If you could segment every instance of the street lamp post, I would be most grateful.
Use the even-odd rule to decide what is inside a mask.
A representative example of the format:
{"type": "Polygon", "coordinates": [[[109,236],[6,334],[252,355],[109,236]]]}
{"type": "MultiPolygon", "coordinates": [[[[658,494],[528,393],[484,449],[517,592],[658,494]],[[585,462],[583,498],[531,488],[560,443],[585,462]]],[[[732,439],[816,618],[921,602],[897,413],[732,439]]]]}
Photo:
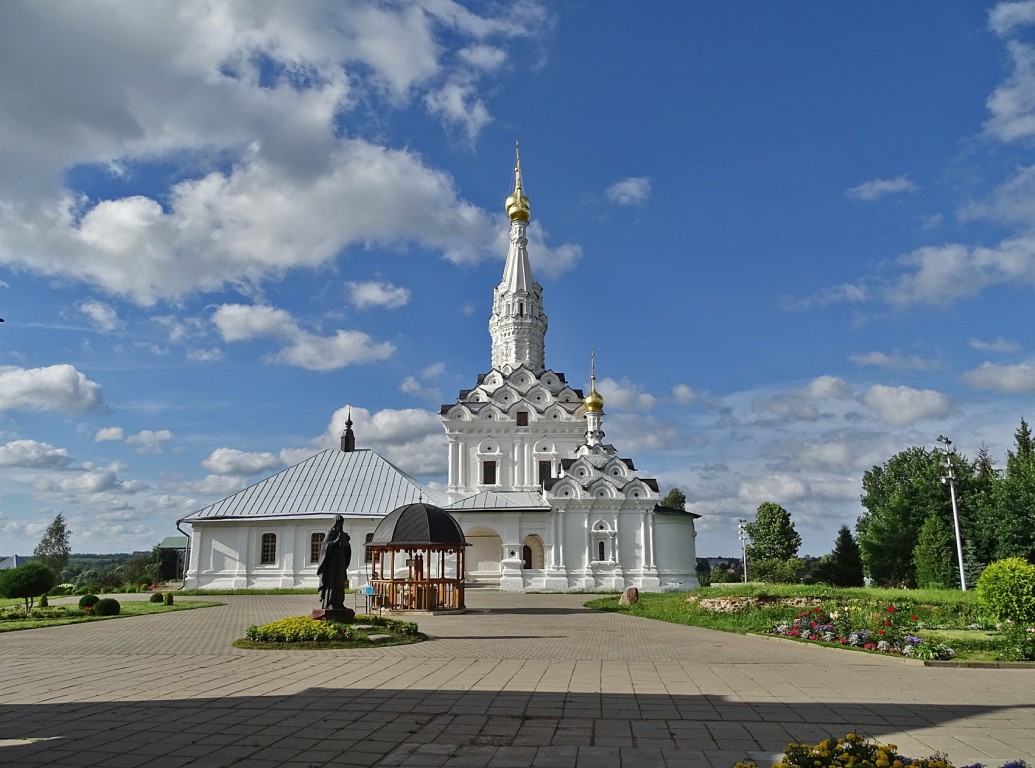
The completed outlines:
{"type": "Polygon", "coordinates": [[[946,469],[946,475],[942,477],[942,483],[949,485],[952,506],[956,545],[958,558],[960,582],[962,591],[967,590],[964,568],[962,545],[957,504],[954,486],[954,476],[951,461],[952,447],[952,441],[944,435],[940,435],[937,439],[942,445],[945,452],[944,465],[946,469]]]}
{"type": "Polygon", "coordinates": [[[746,585],[748,581],[748,572],[746,546],[749,539],[746,527],[748,521],[744,519],[738,519],[738,526],[739,539],[742,546],[742,561],[743,581],[746,585]]]}

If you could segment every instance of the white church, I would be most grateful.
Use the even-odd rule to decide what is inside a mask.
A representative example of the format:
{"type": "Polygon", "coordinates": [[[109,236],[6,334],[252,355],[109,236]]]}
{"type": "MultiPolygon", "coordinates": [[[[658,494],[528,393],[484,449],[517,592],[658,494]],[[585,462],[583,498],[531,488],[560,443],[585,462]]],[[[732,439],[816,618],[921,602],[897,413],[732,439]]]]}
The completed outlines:
{"type": "Polygon", "coordinates": [[[510,221],[510,243],[501,283],[495,288],[489,326],[492,343],[491,370],[479,376],[476,385],[440,409],[448,444],[448,482],[444,491],[431,491],[374,451],[357,448],[351,420],[347,420],[339,449],[328,449],[178,521],[191,527],[185,588],[267,588],[316,586],[321,544],[337,513],[344,516],[354,551],[348,575],[352,587],[365,586],[372,577],[369,544],[379,521],[399,506],[419,501],[442,507],[458,521],[467,541],[465,582],[512,591],[622,590],[631,585],[643,591],[684,591],[697,587],[694,513],[660,505],[659,486],[603,440],[604,399],[595,389],[595,370],[589,395],[566,384],[565,375],[545,367],[546,324],[541,285],[534,281],[528,257],[526,231],[531,213],[517,160],[514,192],[505,202],[510,221]]]}

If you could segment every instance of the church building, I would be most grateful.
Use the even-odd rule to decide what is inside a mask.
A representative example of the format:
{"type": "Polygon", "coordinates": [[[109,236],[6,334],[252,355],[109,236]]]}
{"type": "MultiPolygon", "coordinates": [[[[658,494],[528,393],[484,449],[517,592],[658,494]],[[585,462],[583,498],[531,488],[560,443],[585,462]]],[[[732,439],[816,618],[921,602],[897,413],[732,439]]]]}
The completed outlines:
{"type": "Polygon", "coordinates": [[[661,506],[657,480],[646,476],[604,440],[604,399],[596,390],[595,365],[588,394],[567,384],[564,374],[545,367],[546,318],[541,285],[534,281],[528,255],[526,231],[531,214],[517,159],[514,190],[505,203],[510,222],[510,242],[502,280],[495,289],[490,323],[491,369],[439,411],[448,441],[448,480],[444,491],[432,492],[376,452],[357,448],[351,420],[347,420],[339,449],[329,449],[178,521],[191,527],[186,588],[260,588],[316,586],[321,543],[336,514],[344,515],[354,552],[348,576],[353,587],[366,585],[372,576],[369,544],[379,521],[401,505],[424,501],[444,508],[457,520],[467,540],[466,581],[512,591],[621,590],[632,585],[643,591],[683,591],[697,587],[694,513],[661,506]]]}

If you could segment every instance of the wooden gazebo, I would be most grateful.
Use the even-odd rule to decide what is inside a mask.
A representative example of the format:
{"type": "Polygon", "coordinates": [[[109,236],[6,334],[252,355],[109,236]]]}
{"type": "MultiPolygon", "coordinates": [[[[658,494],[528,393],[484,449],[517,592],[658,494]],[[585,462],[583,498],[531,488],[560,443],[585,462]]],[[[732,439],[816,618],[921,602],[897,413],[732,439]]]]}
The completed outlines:
{"type": "Polygon", "coordinates": [[[397,508],[383,519],[377,527],[368,546],[371,552],[371,573],[369,578],[373,591],[372,604],[382,610],[439,612],[464,610],[465,549],[468,545],[459,524],[447,511],[433,505],[422,503],[412,503],[397,508]]]}

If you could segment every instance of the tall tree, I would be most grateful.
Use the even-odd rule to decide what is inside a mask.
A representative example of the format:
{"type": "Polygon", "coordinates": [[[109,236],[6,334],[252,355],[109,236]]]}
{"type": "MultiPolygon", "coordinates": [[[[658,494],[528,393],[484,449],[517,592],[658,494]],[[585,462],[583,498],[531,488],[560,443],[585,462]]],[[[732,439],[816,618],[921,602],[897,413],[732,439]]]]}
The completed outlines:
{"type": "Polygon", "coordinates": [[[68,562],[71,552],[70,541],[71,531],[67,528],[62,513],[58,513],[54,520],[49,525],[34,552],[34,557],[55,572],[55,574],[60,574],[68,562]]]}
{"type": "Polygon", "coordinates": [[[660,502],[660,506],[676,509],[685,510],[686,496],[684,492],[677,488],[673,487],[668,493],[660,502]]]}
{"type": "MultiPolygon", "coordinates": [[[[911,586],[915,584],[914,551],[921,526],[931,514],[938,514],[944,519],[951,519],[951,503],[949,493],[943,482],[945,454],[915,446],[906,449],[864,473],[861,501],[865,511],[856,523],[856,534],[866,571],[873,580],[884,585],[898,584],[911,586]]],[[[960,483],[969,483],[972,472],[971,465],[954,453],[952,458],[954,473],[960,483]]],[[[967,518],[967,505],[960,503],[961,518],[967,518]]]]}
{"type": "Polygon", "coordinates": [[[833,586],[852,587],[863,586],[864,582],[863,564],[859,547],[848,526],[843,524],[838,532],[833,551],[820,569],[820,574],[822,578],[833,586]]]}
{"type": "Polygon", "coordinates": [[[749,561],[753,560],[772,559],[787,560],[795,557],[801,544],[801,537],[796,531],[789,512],[781,506],[773,502],[765,502],[758,507],[755,522],[748,522],[745,527],[750,540],[746,548],[749,561]]]}
{"type": "Polygon", "coordinates": [[[1026,421],[1022,418],[1019,428],[1015,433],[1015,449],[1008,452],[1005,471],[996,489],[995,542],[994,555],[996,559],[1019,557],[1035,563],[1035,440],[1026,421]]]}
{"type": "Polygon", "coordinates": [[[953,565],[957,558],[954,533],[947,520],[939,514],[934,513],[925,520],[918,534],[917,544],[914,549],[914,558],[917,585],[922,588],[945,589],[958,583],[958,568],[953,565]]]}
{"type": "MultiPolygon", "coordinates": [[[[968,487],[961,488],[961,495],[966,499],[967,505],[974,513],[967,518],[971,524],[962,530],[965,543],[965,558],[971,562],[971,567],[979,572],[981,568],[995,559],[996,543],[996,531],[998,523],[997,488],[1001,480],[1000,472],[996,468],[986,446],[982,445],[978,450],[974,463],[973,483],[968,487]]],[[[967,581],[968,585],[972,583],[971,576],[968,568],[967,581]]]]}

